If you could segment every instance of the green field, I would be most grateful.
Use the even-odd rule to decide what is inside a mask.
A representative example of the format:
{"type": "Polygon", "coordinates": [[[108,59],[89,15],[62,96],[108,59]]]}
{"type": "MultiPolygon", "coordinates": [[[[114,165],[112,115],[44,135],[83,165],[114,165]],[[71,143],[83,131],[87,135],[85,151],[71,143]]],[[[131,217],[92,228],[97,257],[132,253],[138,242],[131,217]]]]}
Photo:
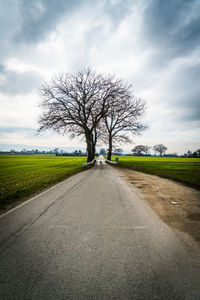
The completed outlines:
{"type": "MultiPolygon", "coordinates": [[[[134,170],[146,173],[160,176],[166,178],[172,179],[188,185],[200,188],[200,158],[178,158],[156,157],[147,157],[123,156],[119,156],[119,163],[118,167],[128,168],[134,170]]],[[[112,160],[115,160],[115,157],[112,157],[112,160]]]]}
{"type": "Polygon", "coordinates": [[[83,169],[81,164],[86,161],[86,157],[63,157],[48,155],[0,155],[0,208],[6,207],[10,203],[16,200],[19,200],[23,198],[31,195],[40,191],[48,186],[53,184],[66,178],[73,174],[74,174],[83,169]]]}

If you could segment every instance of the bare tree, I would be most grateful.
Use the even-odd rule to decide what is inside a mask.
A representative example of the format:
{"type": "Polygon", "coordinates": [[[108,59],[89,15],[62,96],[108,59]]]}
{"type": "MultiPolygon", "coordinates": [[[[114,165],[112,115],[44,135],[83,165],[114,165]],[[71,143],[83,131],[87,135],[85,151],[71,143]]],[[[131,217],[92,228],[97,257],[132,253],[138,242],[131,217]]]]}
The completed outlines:
{"type": "Polygon", "coordinates": [[[131,151],[134,153],[132,154],[141,155],[144,151],[145,153],[146,149],[144,145],[139,145],[135,146],[131,151]]]}
{"type": "Polygon", "coordinates": [[[114,150],[113,154],[116,155],[122,155],[123,151],[123,149],[121,148],[118,148],[114,149],[114,150]]]}
{"type": "Polygon", "coordinates": [[[49,84],[45,83],[41,88],[43,113],[39,120],[40,127],[39,132],[48,129],[52,129],[58,133],[67,134],[71,134],[72,137],[84,135],[86,140],[87,145],[88,161],[93,161],[95,154],[95,149],[98,136],[98,127],[101,120],[108,112],[111,100],[118,97],[121,93],[121,81],[116,79],[112,76],[105,76],[94,72],[89,69],[81,71],[76,74],[70,74],[62,75],[53,80],[49,84]]]}
{"type": "Polygon", "coordinates": [[[145,145],[144,148],[144,154],[145,152],[146,156],[151,148],[151,146],[145,145]]]}
{"type": "Polygon", "coordinates": [[[106,155],[106,150],[103,148],[101,148],[99,154],[102,155],[106,155]]]}
{"type": "Polygon", "coordinates": [[[110,102],[110,107],[107,113],[103,118],[103,122],[105,129],[101,136],[102,139],[107,140],[109,145],[108,150],[108,160],[111,160],[113,145],[113,143],[130,143],[131,141],[129,136],[127,136],[127,131],[134,135],[139,134],[147,127],[139,121],[140,117],[143,115],[144,111],[145,102],[141,99],[136,98],[134,97],[131,85],[127,85],[122,80],[120,83],[122,88],[121,91],[116,98],[112,98],[110,102]]]}
{"type": "Polygon", "coordinates": [[[153,147],[154,151],[160,154],[161,157],[162,155],[162,154],[166,152],[168,148],[162,144],[157,144],[159,145],[156,145],[153,147]]]}

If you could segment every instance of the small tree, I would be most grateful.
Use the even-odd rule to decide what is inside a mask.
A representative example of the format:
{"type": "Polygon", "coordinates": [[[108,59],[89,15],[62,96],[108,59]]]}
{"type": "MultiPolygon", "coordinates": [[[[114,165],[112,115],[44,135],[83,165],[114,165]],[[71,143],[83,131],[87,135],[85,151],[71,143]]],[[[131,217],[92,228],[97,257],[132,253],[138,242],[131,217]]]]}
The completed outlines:
{"type": "Polygon", "coordinates": [[[101,148],[99,153],[101,154],[99,155],[106,155],[106,150],[103,148],[101,148]]]}
{"type": "Polygon", "coordinates": [[[108,160],[111,160],[113,145],[113,143],[130,143],[131,141],[129,136],[127,136],[127,131],[134,135],[139,134],[147,127],[140,122],[139,121],[140,117],[143,115],[144,111],[145,102],[141,99],[135,98],[133,94],[132,87],[128,85],[121,81],[120,84],[121,88],[120,92],[117,97],[113,97],[110,102],[110,107],[107,113],[103,118],[103,124],[101,130],[101,137],[104,141],[107,140],[109,145],[108,150],[108,160]]]}
{"type": "Polygon", "coordinates": [[[197,157],[200,157],[200,149],[198,149],[197,151],[196,149],[197,157]]]}
{"type": "Polygon", "coordinates": [[[79,156],[82,156],[83,155],[81,150],[79,150],[78,153],[79,156]]]}
{"type": "Polygon", "coordinates": [[[114,154],[117,155],[122,155],[123,151],[123,149],[121,148],[117,148],[114,150],[114,154]]]}
{"type": "Polygon", "coordinates": [[[195,151],[194,151],[191,156],[194,157],[199,158],[200,156],[200,149],[199,149],[195,151]]]}
{"type": "Polygon", "coordinates": [[[144,147],[144,151],[146,155],[148,154],[150,149],[151,149],[151,146],[145,145],[144,147]]]}
{"type": "Polygon", "coordinates": [[[139,145],[135,146],[131,151],[134,152],[132,153],[138,155],[142,155],[142,152],[146,152],[146,147],[143,145],[139,145]]]}
{"type": "Polygon", "coordinates": [[[155,145],[153,148],[155,152],[160,154],[160,156],[164,155],[162,154],[166,152],[168,148],[162,144],[157,144],[159,145],[155,145]]]}
{"type": "Polygon", "coordinates": [[[59,148],[54,148],[52,151],[52,153],[57,154],[59,153],[59,148]]]}

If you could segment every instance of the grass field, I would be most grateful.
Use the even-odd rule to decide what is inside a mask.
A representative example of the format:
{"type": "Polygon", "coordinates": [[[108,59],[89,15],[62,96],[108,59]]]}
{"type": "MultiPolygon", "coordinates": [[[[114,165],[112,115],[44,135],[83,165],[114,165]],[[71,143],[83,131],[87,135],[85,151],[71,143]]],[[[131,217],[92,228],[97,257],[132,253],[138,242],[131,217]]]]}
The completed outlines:
{"type": "MultiPolygon", "coordinates": [[[[119,156],[119,167],[127,168],[138,171],[163,177],[171,179],[196,187],[200,188],[200,158],[178,158],[156,157],[145,157],[123,156],[119,156]]],[[[115,157],[112,157],[112,160],[115,160],[115,157]]]]}
{"type": "Polygon", "coordinates": [[[6,207],[10,203],[16,200],[19,200],[40,191],[48,186],[68,177],[73,174],[83,169],[82,168],[82,163],[86,161],[86,157],[62,157],[47,155],[39,155],[35,156],[29,155],[0,155],[0,208],[6,207]]]}

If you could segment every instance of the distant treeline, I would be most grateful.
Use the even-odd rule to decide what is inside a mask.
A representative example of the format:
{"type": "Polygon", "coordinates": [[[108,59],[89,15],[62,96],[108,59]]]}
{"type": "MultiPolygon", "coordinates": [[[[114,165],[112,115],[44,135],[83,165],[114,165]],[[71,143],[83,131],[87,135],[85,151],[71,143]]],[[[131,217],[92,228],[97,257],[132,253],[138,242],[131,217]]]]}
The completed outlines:
{"type": "MultiPolygon", "coordinates": [[[[16,151],[13,149],[9,151],[0,151],[0,155],[28,155],[43,154],[59,156],[76,156],[80,157],[83,156],[87,156],[87,153],[80,150],[76,150],[71,152],[64,152],[64,150],[60,150],[56,147],[55,149],[48,151],[30,150],[25,151],[25,150],[20,151],[16,151]]],[[[180,155],[176,153],[165,153],[161,156],[166,157],[177,157],[200,158],[200,149],[199,149],[193,152],[192,153],[189,149],[186,154],[180,155]]],[[[143,153],[123,153],[123,149],[119,148],[121,149],[116,149],[112,154],[115,156],[144,156],[146,157],[157,156],[156,154],[152,154],[148,153],[147,154],[143,153]],[[115,151],[118,150],[120,151],[115,151]]],[[[96,156],[103,155],[103,156],[107,156],[107,151],[103,148],[101,149],[100,149],[99,153],[96,153],[96,156]]]]}
{"type": "Polygon", "coordinates": [[[41,151],[37,152],[31,151],[24,152],[20,151],[0,151],[0,155],[26,155],[41,154],[54,154],[54,155],[56,154],[50,151],[41,151]]]}
{"type": "Polygon", "coordinates": [[[86,156],[88,155],[80,150],[75,150],[75,151],[70,153],[66,152],[58,152],[54,155],[59,156],[86,156]]]}
{"type": "Polygon", "coordinates": [[[48,151],[40,151],[36,149],[37,150],[27,150],[17,151],[13,149],[9,151],[0,151],[0,154],[9,155],[36,155],[34,154],[42,155],[46,154],[48,155],[63,156],[84,156],[88,155],[86,153],[81,151],[82,150],[77,150],[70,152],[64,152],[64,150],[60,150],[58,148],[48,151]]]}
{"type": "Polygon", "coordinates": [[[200,149],[197,150],[193,152],[192,153],[189,149],[188,152],[184,154],[184,157],[189,157],[200,158],[200,149]]]}

